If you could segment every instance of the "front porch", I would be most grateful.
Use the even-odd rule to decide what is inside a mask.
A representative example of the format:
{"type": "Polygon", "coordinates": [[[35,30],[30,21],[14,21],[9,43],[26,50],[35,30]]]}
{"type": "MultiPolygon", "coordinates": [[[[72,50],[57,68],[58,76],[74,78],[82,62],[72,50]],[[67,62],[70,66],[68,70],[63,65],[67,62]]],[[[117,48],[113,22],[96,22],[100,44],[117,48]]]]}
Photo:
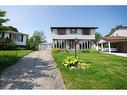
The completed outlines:
{"type": "Polygon", "coordinates": [[[107,37],[103,38],[99,41],[97,47],[99,48],[97,49],[103,52],[110,52],[108,53],[115,52],[127,52],[127,37],[118,36],[114,36],[112,37],[107,37]]]}
{"type": "Polygon", "coordinates": [[[93,41],[89,40],[78,40],[78,38],[75,42],[75,39],[72,39],[68,40],[53,40],[53,48],[66,49],[74,50],[76,45],[77,50],[78,49],[91,49],[93,46],[93,41]]]}

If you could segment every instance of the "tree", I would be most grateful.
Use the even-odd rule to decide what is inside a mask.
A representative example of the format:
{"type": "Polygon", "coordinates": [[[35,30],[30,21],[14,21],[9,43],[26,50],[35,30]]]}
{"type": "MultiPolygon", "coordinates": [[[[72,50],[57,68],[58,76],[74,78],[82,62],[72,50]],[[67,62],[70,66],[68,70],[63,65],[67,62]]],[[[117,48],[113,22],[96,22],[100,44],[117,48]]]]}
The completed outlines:
{"type": "Polygon", "coordinates": [[[117,25],[116,27],[112,28],[109,34],[105,36],[105,37],[109,36],[113,33],[120,28],[125,27],[122,25],[117,25]]]}
{"type": "Polygon", "coordinates": [[[45,42],[46,40],[45,41],[46,37],[43,32],[43,31],[38,32],[40,31],[35,31],[32,36],[32,38],[31,36],[29,40],[28,38],[27,45],[27,49],[38,50],[39,46],[39,44],[45,42]]]}
{"type": "Polygon", "coordinates": [[[97,45],[98,40],[103,36],[98,32],[95,33],[95,38],[94,43],[97,45]]]}
{"type": "Polygon", "coordinates": [[[47,42],[46,41],[46,36],[45,36],[43,31],[41,31],[40,34],[41,39],[41,43],[47,42]]]}
{"type": "Polygon", "coordinates": [[[0,38],[0,50],[8,50],[15,49],[16,46],[15,42],[7,38],[0,38]]]}
{"type": "Polygon", "coordinates": [[[5,30],[8,29],[6,26],[3,26],[3,23],[5,23],[10,20],[8,18],[4,18],[6,15],[6,11],[2,11],[0,8],[0,32],[5,30]]]}
{"type": "MultiPolygon", "coordinates": [[[[11,39],[1,37],[0,40],[0,50],[6,50],[15,49],[16,45],[14,41],[10,40],[11,39]]],[[[7,26],[2,25],[8,21],[10,20],[8,18],[4,18],[6,15],[6,11],[4,11],[0,10],[0,32],[5,32],[3,31],[14,29],[12,27],[8,26],[7,26]]]]}

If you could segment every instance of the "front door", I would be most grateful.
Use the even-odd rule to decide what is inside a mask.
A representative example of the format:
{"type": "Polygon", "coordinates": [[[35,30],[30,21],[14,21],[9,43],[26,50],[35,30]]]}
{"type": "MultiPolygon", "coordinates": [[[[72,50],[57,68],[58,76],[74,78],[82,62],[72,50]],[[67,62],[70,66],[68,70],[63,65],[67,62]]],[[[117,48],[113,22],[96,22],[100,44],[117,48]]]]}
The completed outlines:
{"type": "Polygon", "coordinates": [[[76,49],[75,48],[75,40],[70,40],[69,43],[70,50],[76,49]]]}

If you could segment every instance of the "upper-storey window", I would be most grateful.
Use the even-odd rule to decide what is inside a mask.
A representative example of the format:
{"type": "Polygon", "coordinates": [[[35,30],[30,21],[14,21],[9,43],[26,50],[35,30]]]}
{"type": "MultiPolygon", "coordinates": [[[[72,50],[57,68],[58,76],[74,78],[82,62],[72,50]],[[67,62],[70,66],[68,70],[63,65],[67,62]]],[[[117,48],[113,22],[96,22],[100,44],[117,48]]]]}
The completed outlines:
{"type": "Polygon", "coordinates": [[[77,29],[70,29],[70,34],[77,34],[77,29]]]}
{"type": "Polygon", "coordinates": [[[82,35],[91,35],[91,33],[90,29],[82,29],[82,35]]]}
{"type": "Polygon", "coordinates": [[[66,33],[66,29],[58,29],[57,32],[58,35],[65,35],[66,33]]]}

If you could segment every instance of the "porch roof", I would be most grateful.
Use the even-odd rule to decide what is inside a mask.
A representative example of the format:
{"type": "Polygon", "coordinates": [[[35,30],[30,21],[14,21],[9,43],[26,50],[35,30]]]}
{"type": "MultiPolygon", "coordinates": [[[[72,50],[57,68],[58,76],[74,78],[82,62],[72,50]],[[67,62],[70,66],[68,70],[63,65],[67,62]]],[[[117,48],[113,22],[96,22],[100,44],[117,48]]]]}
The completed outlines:
{"type": "Polygon", "coordinates": [[[123,36],[108,36],[106,37],[100,38],[106,42],[110,41],[111,42],[122,42],[127,41],[127,37],[123,36]]]}

